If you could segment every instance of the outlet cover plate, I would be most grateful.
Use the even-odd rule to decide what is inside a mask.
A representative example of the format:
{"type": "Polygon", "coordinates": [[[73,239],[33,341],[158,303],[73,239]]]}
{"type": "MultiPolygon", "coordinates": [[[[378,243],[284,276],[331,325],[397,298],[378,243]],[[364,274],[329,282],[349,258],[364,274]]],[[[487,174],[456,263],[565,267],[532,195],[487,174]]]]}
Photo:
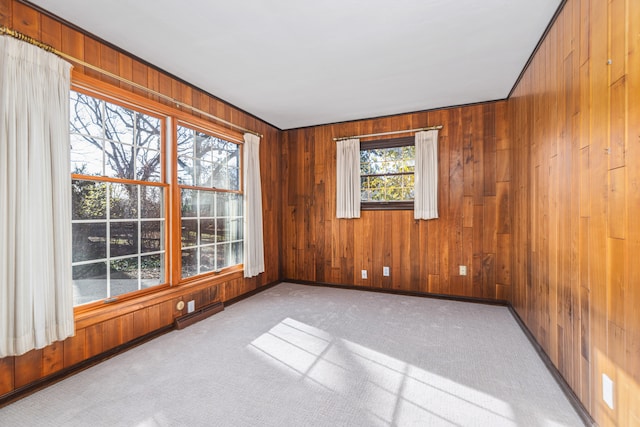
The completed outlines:
{"type": "Polygon", "coordinates": [[[367,270],[361,270],[362,279],[367,279],[367,270]]]}
{"type": "Polygon", "coordinates": [[[188,300],[187,307],[187,312],[189,313],[193,313],[191,312],[195,311],[195,301],[193,300],[189,301],[188,300]]]}
{"type": "Polygon", "coordinates": [[[384,266],[383,269],[383,276],[390,276],[390,268],[388,266],[384,266]]]}
{"type": "Polygon", "coordinates": [[[467,266],[461,265],[459,267],[459,275],[464,276],[468,275],[467,274],[467,266]]]}

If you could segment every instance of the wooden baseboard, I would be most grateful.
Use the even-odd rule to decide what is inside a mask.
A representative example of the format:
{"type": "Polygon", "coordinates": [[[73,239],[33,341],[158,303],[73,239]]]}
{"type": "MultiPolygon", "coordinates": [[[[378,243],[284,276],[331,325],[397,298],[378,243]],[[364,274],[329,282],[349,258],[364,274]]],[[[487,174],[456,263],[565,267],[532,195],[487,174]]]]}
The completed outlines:
{"type": "Polygon", "coordinates": [[[586,426],[591,427],[597,427],[597,424],[583,404],[557,368],[533,335],[512,305],[508,303],[508,307],[512,315],[526,336],[561,389],[586,426]]]}
{"type": "Polygon", "coordinates": [[[322,282],[318,282],[290,279],[284,279],[280,282],[285,282],[304,285],[313,286],[330,287],[334,288],[354,290],[408,296],[412,296],[432,298],[464,302],[477,303],[489,305],[508,306],[509,302],[505,300],[500,300],[484,298],[460,296],[453,295],[432,293],[415,291],[410,291],[395,289],[348,285],[344,284],[337,284],[322,282]]]}

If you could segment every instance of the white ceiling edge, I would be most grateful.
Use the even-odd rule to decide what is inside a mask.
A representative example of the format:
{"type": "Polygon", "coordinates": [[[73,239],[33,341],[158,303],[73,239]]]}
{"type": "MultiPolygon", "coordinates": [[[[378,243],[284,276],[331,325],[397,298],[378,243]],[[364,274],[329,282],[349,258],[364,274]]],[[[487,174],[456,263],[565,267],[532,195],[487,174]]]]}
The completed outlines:
{"type": "Polygon", "coordinates": [[[79,0],[37,0],[32,3],[135,56],[281,129],[289,129],[400,114],[503,99],[509,94],[562,0],[400,0],[392,3],[381,0],[328,0],[320,2],[241,0],[237,2],[197,0],[182,2],[167,0],[112,0],[108,2],[79,0]]]}

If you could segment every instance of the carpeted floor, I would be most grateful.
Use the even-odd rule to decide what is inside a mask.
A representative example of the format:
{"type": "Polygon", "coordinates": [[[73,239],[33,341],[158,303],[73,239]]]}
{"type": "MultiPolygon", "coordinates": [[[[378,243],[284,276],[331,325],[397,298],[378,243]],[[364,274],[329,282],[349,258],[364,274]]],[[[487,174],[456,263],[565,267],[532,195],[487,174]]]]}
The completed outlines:
{"type": "Polygon", "coordinates": [[[283,283],[227,308],[223,312],[180,331],[174,331],[124,353],[1,409],[0,426],[9,426],[357,426],[579,426],[583,424],[508,311],[504,307],[283,283]]]}

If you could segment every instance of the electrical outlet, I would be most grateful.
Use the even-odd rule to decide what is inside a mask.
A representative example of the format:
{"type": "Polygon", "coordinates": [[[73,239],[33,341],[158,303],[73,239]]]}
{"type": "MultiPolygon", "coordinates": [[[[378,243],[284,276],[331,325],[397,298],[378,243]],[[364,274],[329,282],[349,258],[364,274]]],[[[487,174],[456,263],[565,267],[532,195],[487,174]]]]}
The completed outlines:
{"type": "Polygon", "coordinates": [[[613,382],[607,375],[603,373],[602,376],[602,388],[603,388],[602,392],[604,401],[610,409],[614,409],[614,397],[613,382]]]}
{"type": "Polygon", "coordinates": [[[460,265],[459,268],[459,275],[464,276],[468,275],[467,274],[467,266],[460,265]]]}
{"type": "Polygon", "coordinates": [[[187,307],[187,312],[189,313],[193,313],[191,312],[195,311],[195,301],[193,300],[189,301],[188,300],[187,307]]]}
{"type": "Polygon", "coordinates": [[[383,269],[383,276],[390,276],[390,268],[388,266],[384,266],[383,269]]]}
{"type": "Polygon", "coordinates": [[[361,270],[362,279],[367,279],[367,270],[361,270]]]}

